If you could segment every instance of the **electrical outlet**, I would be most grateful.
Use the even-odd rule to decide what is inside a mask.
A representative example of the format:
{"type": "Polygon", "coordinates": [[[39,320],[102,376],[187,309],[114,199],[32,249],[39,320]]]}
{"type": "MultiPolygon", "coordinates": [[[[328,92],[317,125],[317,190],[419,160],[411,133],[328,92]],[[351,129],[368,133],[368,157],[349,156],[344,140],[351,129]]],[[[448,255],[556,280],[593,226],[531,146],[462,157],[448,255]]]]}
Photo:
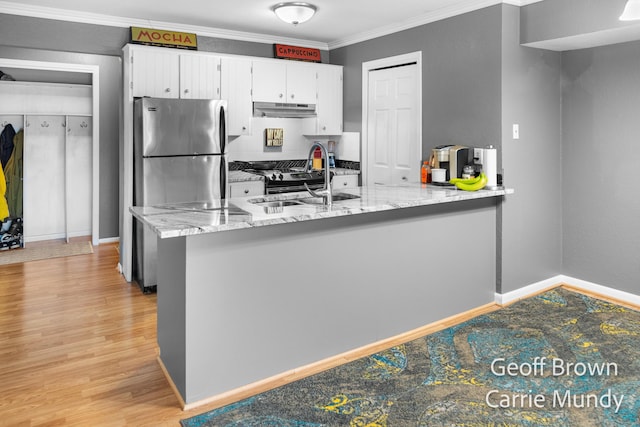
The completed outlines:
{"type": "Polygon", "coordinates": [[[513,135],[513,139],[516,140],[520,138],[519,129],[519,124],[513,124],[512,131],[513,135]]]}

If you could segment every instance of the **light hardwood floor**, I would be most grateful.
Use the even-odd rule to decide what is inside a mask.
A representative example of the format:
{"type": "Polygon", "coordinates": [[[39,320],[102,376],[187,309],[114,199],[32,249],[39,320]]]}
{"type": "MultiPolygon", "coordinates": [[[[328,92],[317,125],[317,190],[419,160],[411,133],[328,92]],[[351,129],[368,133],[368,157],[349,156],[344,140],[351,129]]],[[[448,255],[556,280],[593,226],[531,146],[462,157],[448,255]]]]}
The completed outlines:
{"type": "Polygon", "coordinates": [[[0,426],[119,426],[123,425],[142,426],[178,425],[179,420],[211,409],[204,405],[191,411],[184,411],[164,376],[157,360],[155,295],[143,295],[137,286],[127,283],[117,271],[118,254],[116,244],[94,247],[94,254],[0,266],[0,426]]]}
{"type": "Polygon", "coordinates": [[[158,352],[156,341],[156,295],[142,295],[137,286],[126,282],[117,270],[118,254],[116,244],[96,246],[94,254],[0,266],[0,426],[178,426],[179,421],[252,394],[270,389],[372,353],[431,333],[499,308],[496,304],[489,304],[386,340],[381,341],[279,376],[262,384],[184,412],[157,360],[158,352]]]}

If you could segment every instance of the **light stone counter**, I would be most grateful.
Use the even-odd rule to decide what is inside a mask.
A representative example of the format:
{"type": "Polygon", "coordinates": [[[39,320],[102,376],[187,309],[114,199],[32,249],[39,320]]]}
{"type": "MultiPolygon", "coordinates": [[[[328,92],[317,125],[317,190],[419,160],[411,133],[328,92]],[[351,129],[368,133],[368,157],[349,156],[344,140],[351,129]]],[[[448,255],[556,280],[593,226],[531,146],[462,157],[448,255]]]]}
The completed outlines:
{"type": "Polygon", "coordinates": [[[277,195],[228,199],[229,209],[208,209],[193,203],[130,208],[133,215],[153,229],[160,238],[168,238],[234,230],[352,215],[357,215],[392,210],[502,196],[513,193],[513,189],[485,190],[471,192],[428,185],[414,185],[360,187],[335,193],[358,196],[353,199],[335,201],[331,207],[317,204],[299,202],[288,206],[268,206],[269,202],[294,201],[309,197],[308,193],[292,193],[277,195]]]}

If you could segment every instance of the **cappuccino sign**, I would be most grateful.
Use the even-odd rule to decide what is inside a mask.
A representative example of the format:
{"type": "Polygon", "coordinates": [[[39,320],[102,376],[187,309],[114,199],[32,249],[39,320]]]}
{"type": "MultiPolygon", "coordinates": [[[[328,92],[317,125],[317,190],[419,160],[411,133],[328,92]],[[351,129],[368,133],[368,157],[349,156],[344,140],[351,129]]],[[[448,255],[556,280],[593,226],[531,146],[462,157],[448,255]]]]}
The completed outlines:
{"type": "Polygon", "coordinates": [[[153,29],[136,27],[131,27],[131,43],[143,44],[146,45],[177,48],[197,50],[197,34],[153,29]]]}

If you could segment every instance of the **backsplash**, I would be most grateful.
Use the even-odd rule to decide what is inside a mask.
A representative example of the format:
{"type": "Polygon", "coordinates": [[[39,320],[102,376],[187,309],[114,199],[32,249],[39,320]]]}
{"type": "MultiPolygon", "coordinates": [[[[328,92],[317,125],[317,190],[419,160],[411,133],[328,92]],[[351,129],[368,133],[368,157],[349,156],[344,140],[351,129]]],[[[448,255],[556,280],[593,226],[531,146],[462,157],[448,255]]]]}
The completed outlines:
{"type": "Polygon", "coordinates": [[[310,128],[308,120],[314,120],[314,118],[297,119],[293,118],[265,118],[257,117],[252,119],[252,135],[229,136],[228,153],[229,159],[233,162],[266,161],[290,162],[294,159],[299,159],[304,167],[304,160],[308,157],[310,149],[314,141],[318,141],[327,147],[329,139],[337,142],[335,155],[337,163],[341,160],[360,163],[360,133],[346,132],[341,136],[304,136],[304,130],[310,128]],[[264,130],[269,128],[276,128],[283,129],[283,146],[266,146],[264,130]]]}
{"type": "MultiPolygon", "coordinates": [[[[275,169],[287,169],[299,167],[304,167],[306,160],[304,159],[299,159],[297,160],[282,160],[276,161],[275,169]]],[[[349,161],[337,159],[336,162],[336,167],[340,168],[356,170],[360,170],[360,162],[349,161]]],[[[233,161],[229,163],[229,171],[235,171],[249,169],[251,168],[248,162],[244,161],[233,161]]]]}

